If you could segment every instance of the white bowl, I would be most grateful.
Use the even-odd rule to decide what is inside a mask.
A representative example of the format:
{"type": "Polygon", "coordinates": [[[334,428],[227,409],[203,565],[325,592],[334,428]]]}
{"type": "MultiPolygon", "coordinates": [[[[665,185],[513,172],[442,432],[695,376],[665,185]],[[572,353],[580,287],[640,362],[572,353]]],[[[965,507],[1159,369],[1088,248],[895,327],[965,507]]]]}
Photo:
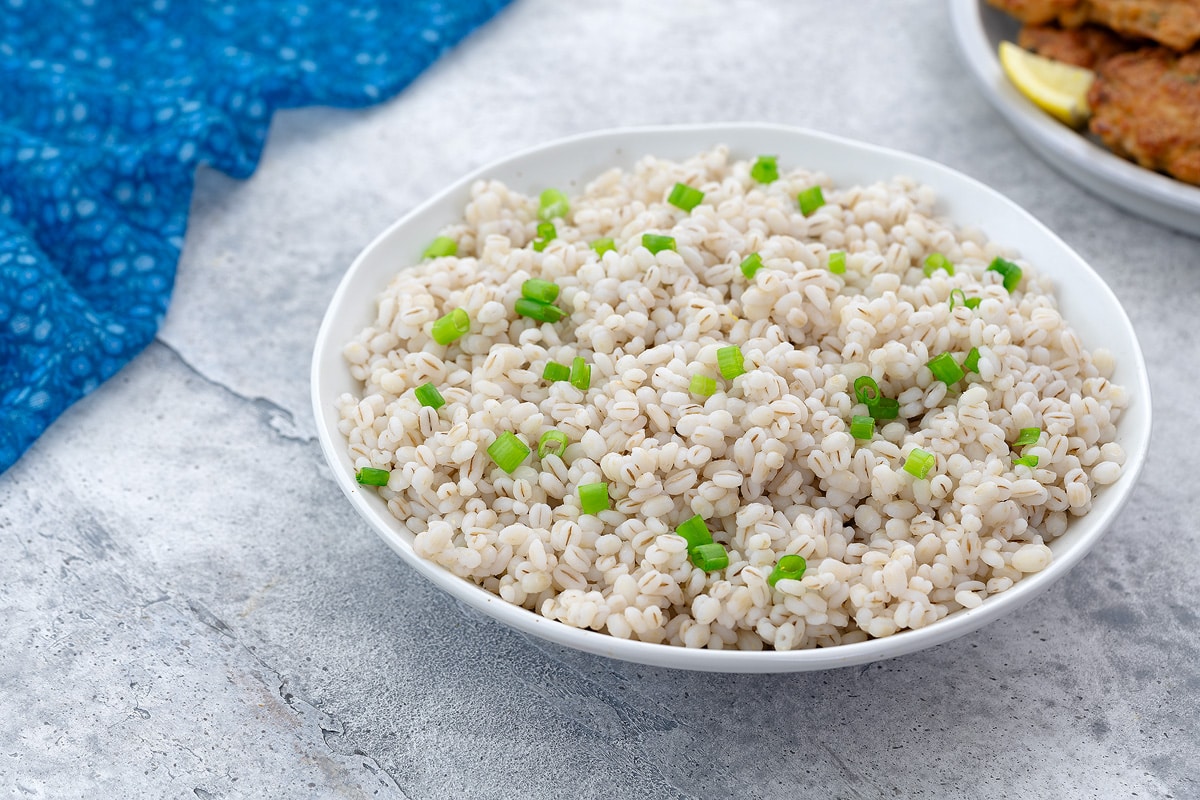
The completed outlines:
{"type": "Polygon", "coordinates": [[[1110,289],[1082,259],[1036,219],[994,190],[939,164],[910,155],[809,131],[763,124],[718,124],[617,130],[578,136],[528,150],[468,174],[387,229],[356,258],[338,287],[318,333],[312,367],[312,397],[321,445],[338,483],[360,515],[411,566],[446,592],[513,628],[568,647],[633,662],[684,669],[738,672],[788,672],[842,667],[899,656],[954,639],[1018,608],[1063,576],[1098,542],[1130,495],[1145,458],[1151,427],[1149,384],[1143,357],[1130,321],[1110,289]],[[376,298],[401,265],[412,263],[440,227],[460,220],[473,182],[482,178],[499,179],[515,190],[533,194],[550,185],[573,191],[611,166],[631,167],[643,154],[681,159],[719,144],[728,145],[736,157],[749,158],[762,153],[777,154],[783,163],[824,171],[840,186],[908,175],[935,188],[940,209],[961,224],[978,226],[992,239],[1012,246],[1057,283],[1062,311],[1088,348],[1106,347],[1116,355],[1115,381],[1127,387],[1132,401],[1121,420],[1117,439],[1128,455],[1122,479],[1098,494],[1092,510],[1051,545],[1055,557],[1047,569],[1022,579],[1007,591],[989,597],[976,609],[959,611],[927,627],[860,643],[787,652],[711,651],[626,640],[566,626],[509,603],[415,554],[411,534],[401,531],[377,492],[358,487],[344,437],[337,431],[336,397],[357,388],[341,355],[343,344],[374,320],[376,298]]]}
{"type": "Polygon", "coordinates": [[[1016,41],[1020,23],[983,0],[949,0],[954,33],[965,61],[988,100],[1026,143],[1062,174],[1103,199],[1139,216],[1194,236],[1200,236],[1200,188],[1158,173],[1115,155],[1091,137],[1071,129],[1040,109],[1017,90],[1004,74],[997,56],[999,41],[1016,41]]]}

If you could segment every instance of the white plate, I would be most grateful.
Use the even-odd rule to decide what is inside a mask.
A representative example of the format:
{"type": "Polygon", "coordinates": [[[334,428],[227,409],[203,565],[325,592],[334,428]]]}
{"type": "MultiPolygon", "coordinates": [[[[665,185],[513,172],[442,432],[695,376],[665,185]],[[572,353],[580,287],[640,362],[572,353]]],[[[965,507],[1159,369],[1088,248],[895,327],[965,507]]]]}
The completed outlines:
{"type": "Polygon", "coordinates": [[[955,36],[965,59],[987,98],[1031,148],[1067,177],[1100,197],[1137,215],[1195,236],[1200,236],[1200,189],[1149,170],[1117,156],[1086,136],[1067,127],[1037,107],[1014,87],[1003,73],[997,54],[999,41],[1016,41],[1019,22],[981,0],[949,0],[955,36]]]}
{"type": "Polygon", "coordinates": [[[739,672],[781,672],[843,667],[902,655],[954,639],[1016,609],[1059,579],[1094,546],[1129,496],[1145,457],[1150,431],[1149,385],[1142,354],[1129,320],[1112,292],[1082,259],[1028,213],[986,186],[936,163],[909,155],[804,130],[757,124],[716,125],[618,130],[575,137],[529,150],[483,168],[463,178],[386,230],[355,259],[336,291],[318,334],[312,365],[312,397],[321,446],[337,481],[357,511],[410,566],[448,593],[513,628],[572,648],[634,662],[686,669],[739,672]],[[1106,347],[1117,356],[1115,381],[1128,388],[1133,401],[1121,421],[1118,440],[1128,455],[1124,478],[1098,495],[1093,510],[1053,543],[1054,561],[1046,570],[1023,579],[1008,591],[988,598],[977,609],[957,612],[927,627],[881,639],[828,648],[786,652],[709,651],[623,640],[596,632],[572,628],[513,605],[415,555],[410,534],[401,532],[377,492],[357,486],[344,438],[338,431],[334,398],[358,390],[341,355],[342,346],[375,318],[375,299],[400,266],[413,263],[439,227],[460,220],[473,180],[497,178],[516,190],[533,194],[550,185],[574,190],[608,167],[629,167],[646,154],[681,159],[723,143],[739,158],[776,153],[782,163],[826,171],[838,185],[872,182],[903,174],[929,184],[939,193],[939,209],[963,224],[978,226],[992,239],[1017,247],[1025,258],[1070,291],[1060,298],[1062,310],[1089,348],[1106,347]]]}

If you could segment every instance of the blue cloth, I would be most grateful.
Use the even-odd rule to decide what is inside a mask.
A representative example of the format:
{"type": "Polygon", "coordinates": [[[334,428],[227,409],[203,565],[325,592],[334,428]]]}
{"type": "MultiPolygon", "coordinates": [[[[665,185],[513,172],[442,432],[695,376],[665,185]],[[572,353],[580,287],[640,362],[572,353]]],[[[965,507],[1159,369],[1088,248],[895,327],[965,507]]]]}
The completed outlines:
{"type": "Polygon", "coordinates": [[[186,224],[196,165],[206,163],[236,177],[248,177],[256,167],[275,109],[317,104],[357,108],[385,99],[402,89],[443,52],[495,13],[510,0],[43,0],[0,0],[0,471],[8,468],[64,409],[114,374],[152,340],[167,309],[186,224]]]}

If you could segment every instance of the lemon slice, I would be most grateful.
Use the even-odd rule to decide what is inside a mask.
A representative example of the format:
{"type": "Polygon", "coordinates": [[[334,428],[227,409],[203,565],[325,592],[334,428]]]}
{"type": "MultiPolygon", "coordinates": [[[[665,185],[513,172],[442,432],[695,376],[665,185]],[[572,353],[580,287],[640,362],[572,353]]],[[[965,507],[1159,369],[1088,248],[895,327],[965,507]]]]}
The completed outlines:
{"type": "Polygon", "coordinates": [[[1022,93],[1040,107],[1068,125],[1077,128],[1082,126],[1091,114],[1086,95],[1095,77],[1094,71],[1045,58],[1025,50],[1008,41],[1002,41],[999,46],[999,56],[1002,67],[1007,76],[1022,93]]]}

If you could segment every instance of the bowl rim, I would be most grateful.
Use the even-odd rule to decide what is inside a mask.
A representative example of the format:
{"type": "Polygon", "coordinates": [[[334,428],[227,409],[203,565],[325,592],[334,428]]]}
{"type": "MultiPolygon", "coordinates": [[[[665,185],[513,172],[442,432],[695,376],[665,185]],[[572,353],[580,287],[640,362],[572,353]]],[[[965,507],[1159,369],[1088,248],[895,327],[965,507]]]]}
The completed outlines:
{"type": "MultiPolygon", "coordinates": [[[[923,157],[812,130],[768,123],[736,122],[613,128],[580,134],[529,147],[473,170],[400,217],[362,249],[342,276],[323,317],[315,342],[311,370],[311,400],[321,449],[337,483],[360,516],[411,567],[454,598],[523,633],[581,651],[645,665],[703,671],[770,673],[816,670],[857,665],[904,655],[958,638],[1026,604],[1074,567],[1101,538],[1131,496],[1149,448],[1151,418],[1150,387],[1144,357],[1132,324],[1112,290],[1086,262],[1049,229],[1007,197],[962,173],[923,157]],[[470,187],[475,181],[545,154],[627,147],[629,163],[655,150],[631,142],[667,141],[690,136],[709,140],[709,147],[741,138],[772,136],[865,157],[881,158],[895,165],[893,174],[911,174],[927,184],[932,176],[940,199],[949,187],[1006,209],[1020,223],[1093,280],[1088,290],[1098,292],[1116,314],[1105,326],[1119,328],[1118,338],[1128,342],[1132,362],[1119,365],[1133,380],[1121,379],[1131,397],[1118,434],[1130,433],[1122,478],[1105,492],[1116,497],[1071,524],[1084,532],[1044,570],[1027,576],[1006,591],[989,597],[976,609],[960,610],[921,629],[904,631],[887,637],[831,647],[786,651],[708,650],[620,639],[601,632],[574,628],[511,603],[417,555],[408,540],[387,522],[392,518],[376,494],[373,505],[354,480],[342,433],[337,432],[334,394],[324,389],[331,369],[346,369],[341,354],[345,339],[334,340],[334,329],[346,311],[355,280],[373,253],[412,222],[470,187]]],[[[372,308],[382,284],[368,297],[372,308]]],[[[590,181],[595,175],[577,175],[579,182],[590,181]]],[[[371,321],[359,315],[360,327],[371,321]]],[[[821,164],[807,164],[810,169],[821,170],[821,164]]],[[[461,217],[461,204],[452,212],[461,217]]]]}

